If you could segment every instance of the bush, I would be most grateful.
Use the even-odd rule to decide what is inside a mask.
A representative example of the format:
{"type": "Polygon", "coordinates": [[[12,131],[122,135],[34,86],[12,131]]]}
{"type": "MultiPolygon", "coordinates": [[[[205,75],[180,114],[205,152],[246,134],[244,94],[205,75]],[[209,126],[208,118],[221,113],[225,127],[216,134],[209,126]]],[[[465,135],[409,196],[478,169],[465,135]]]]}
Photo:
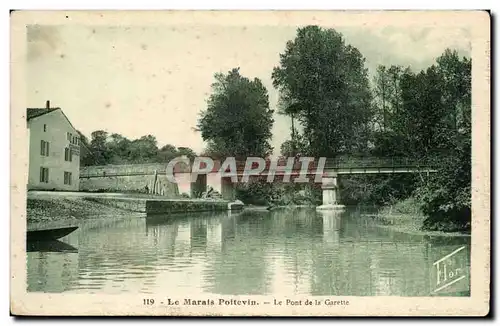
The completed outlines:
{"type": "Polygon", "coordinates": [[[417,185],[417,176],[410,174],[396,174],[392,175],[355,175],[343,176],[339,178],[340,192],[341,202],[346,205],[356,205],[360,204],[365,205],[391,205],[407,198],[411,196],[417,185]]]}
{"type": "Polygon", "coordinates": [[[321,188],[312,186],[310,184],[288,183],[270,183],[263,181],[256,181],[243,184],[239,184],[236,188],[236,197],[244,202],[245,204],[260,205],[264,206],[273,204],[274,205],[284,206],[289,205],[314,205],[321,204],[321,188]]]}
{"type": "Polygon", "coordinates": [[[433,174],[428,180],[419,187],[416,193],[419,201],[421,210],[427,217],[422,228],[429,230],[435,230],[448,232],[455,231],[466,231],[470,230],[471,214],[471,175],[470,152],[470,142],[464,142],[461,146],[457,146],[451,158],[442,162],[438,172],[433,174]]]}
{"type": "Polygon", "coordinates": [[[236,198],[242,201],[246,204],[256,205],[260,205],[265,206],[270,204],[271,199],[273,196],[273,184],[262,181],[263,182],[250,182],[242,184],[237,184],[236,189],[236,198]]]}
{"type": "Polygon", "coordinates": [[[408,198],[385,206],[380,209],[379,213],[385,215],[423,215],[420,209],[419,210],[420,204],[415,197],[410,197],[408,198]]]}

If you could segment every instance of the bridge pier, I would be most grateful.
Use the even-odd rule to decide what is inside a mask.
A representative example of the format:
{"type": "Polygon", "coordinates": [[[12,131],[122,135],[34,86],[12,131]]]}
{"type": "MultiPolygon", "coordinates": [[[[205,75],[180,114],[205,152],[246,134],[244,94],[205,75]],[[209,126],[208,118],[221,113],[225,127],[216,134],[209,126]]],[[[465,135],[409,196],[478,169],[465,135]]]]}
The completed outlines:
{"type": "Polygon", "coordinates": [[[196,181],[192,182],[191,181],[190,188],[191,198],[201,198],[202,194],[207,191],[207,175],[205,174],[200,174],[199,176],[198,174],[196,181]]]}
{"type": "Polygon", "coordinates": [[[339,203],[340,196],[339,195],[339,190],[337,182],[337,174],[335,173],[322,178],[322,189],[323,193],[322,196],[323,200],[323,204],[315,209],[320,210],[335,210],[339,211],[344,209],[346,207],[339,203]]]}
{"type": "Polygon", "coordinates": [[[231,179],[231,177],[222,177],[221,180],[221,195],[224,200],[234,201],[236,198],[236,193],[234,184],[231,179]]]}

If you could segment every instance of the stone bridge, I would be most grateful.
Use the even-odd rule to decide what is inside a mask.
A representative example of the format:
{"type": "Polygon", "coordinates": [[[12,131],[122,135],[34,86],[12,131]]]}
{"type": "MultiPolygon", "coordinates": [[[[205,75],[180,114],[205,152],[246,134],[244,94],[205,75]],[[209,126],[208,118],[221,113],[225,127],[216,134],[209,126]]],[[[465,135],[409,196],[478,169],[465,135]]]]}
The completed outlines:
{"type": "MultiPolygon", "coordinates": [[[[221,175],[221,190],[222,198],[226,200],[235,200],[235,183],[257,178],[269,181],[269,177],[296,182],[298,178],[307,179],[300,182],[310,182],[321,183],[323,191],[323,205],[317,209],[329,209],[343,206],[338,203],[339,196],[338,179],[341,175],[366,174],[421,173],[427,174],[436,172],[436,161],[411,159],[398,157],[384,158],[367,157],[361,158],[316,159],[310,162],[302,162],[298,159],[290,158],[291,159],[266,160],[264,169],[257,174],[250,170],[258,167],[258,163],[249,164],[245,170],[246,162],[236,162],[236,172],[229,169],[223,171],[223,176],[220,173],[223,162],[214,160],[214,165],[209,173],[221,175]]],[[[113,165],[82,167],[80,173],[80,182],[81,190],[92,191],[104,190],[113,191],[136,191],[175,197],[179,196],[179,190],[177,184],[169,181],[166,176],[167,164],[147,164],[113,165]]],[[[207,182],[207,174],[199,174],[195,180],[191,180],[191,197],[196,197],[196,195],[206,190],[207,182]]],[[[192,173],[192,166],[185,164],[175,164],[173,174],[177,176],[192,173]]]]}
{"type": "MultiPolygon", "coordinates": [[[[227,200],[235,200],[235,194],[234,186],[236,177],[238,183],[252,178],[266,179],[270,176],[280,178],[289,178],[291,182],[295,182],[298,177],[307,177],[309,182],[321,183],[323,191],[323,204],[317,209],[328,209],[344,207],[338,202],[339,198],[338,178],[342,175],[367,174],[421,173],[426,174],[437,172],[437,165],[435,160],[420,160],[397,157],[386,158],[367,157],[363,158],[351,158],[319,159],[303,164],[297,159],[284,159],[276,160],[273,166],[273,162],[267,159],[264,169],[256,175],[248,170],[257,168],[259,163],[236,162],[236,171],[226,169],[221,177],[221,189],[222,197],[227,200]],[[307,164],[307,168],[302,166],[307,164]]],[[[200,174],[196,181],[200,188],[206,187],[206,175],[200,174]]],[[[173,169],[175,174],[191,173],[191,167],[173,169]]],[[[221,161],[215,161],[211,173],[220,173],[221,161]]]]}

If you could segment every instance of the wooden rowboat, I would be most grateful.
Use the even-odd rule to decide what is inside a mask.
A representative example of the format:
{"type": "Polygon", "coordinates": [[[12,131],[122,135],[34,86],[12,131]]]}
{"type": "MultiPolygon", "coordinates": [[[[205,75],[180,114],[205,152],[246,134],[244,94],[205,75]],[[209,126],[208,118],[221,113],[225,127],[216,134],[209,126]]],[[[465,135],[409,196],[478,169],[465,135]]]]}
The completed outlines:
{"type": "Polygon", "coordinates": [[[77,229],[79,228],[75,225],[74,227],[70,227],[50,229],[39,230],[27,231],[27,241],[36,241],[55,240],[59,239],[71,233],[77,229]]]}

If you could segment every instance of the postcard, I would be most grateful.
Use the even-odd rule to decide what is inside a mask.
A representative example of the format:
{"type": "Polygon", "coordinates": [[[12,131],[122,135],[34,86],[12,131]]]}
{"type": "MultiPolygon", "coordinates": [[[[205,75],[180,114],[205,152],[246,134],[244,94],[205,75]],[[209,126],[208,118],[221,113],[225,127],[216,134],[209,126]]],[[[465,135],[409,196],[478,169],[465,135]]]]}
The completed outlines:
{"type": "Polygon", "coordinates": [[[483,11],[20,11],[11,12],[11,314],[18,316],[486,316],[490,311],[490,15],[483,11]]]}

